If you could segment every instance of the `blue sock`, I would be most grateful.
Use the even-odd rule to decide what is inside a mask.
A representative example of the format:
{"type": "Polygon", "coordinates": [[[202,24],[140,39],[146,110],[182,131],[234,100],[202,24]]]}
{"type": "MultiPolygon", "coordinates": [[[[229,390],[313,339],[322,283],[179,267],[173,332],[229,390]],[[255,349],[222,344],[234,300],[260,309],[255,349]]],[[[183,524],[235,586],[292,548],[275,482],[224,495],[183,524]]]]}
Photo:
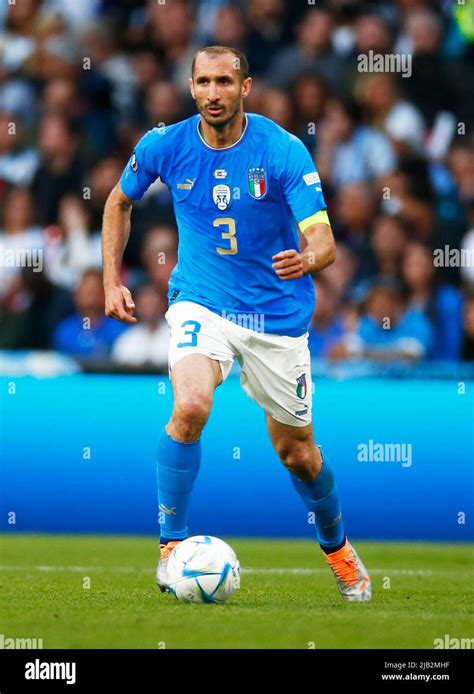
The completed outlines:
{"type": "Polygon", "coordinates": [[[316,527],[319,543],[325,553],[331,553],[341,548],[345,542],[345,534],[343,525],[340,501],[332,470],[327,460],[323,459],[323,465],[316,479],[310,483],[306,483],[290,473],[292,483],[308,509],[314,514],[314,523],[316,527]]]}
{"type": "Polygon", "coordinates": [[[189,502],[194,483],[200,468],[201,454],[201,444],[200,439],[190,443],[184,443],[173,440],[164,429],[158,442],[157,459],[157,478],[159,507],[160,543],[163,544],[173,540],[182,540],[187,538],[188,534],[187,526],[189,502]]]}

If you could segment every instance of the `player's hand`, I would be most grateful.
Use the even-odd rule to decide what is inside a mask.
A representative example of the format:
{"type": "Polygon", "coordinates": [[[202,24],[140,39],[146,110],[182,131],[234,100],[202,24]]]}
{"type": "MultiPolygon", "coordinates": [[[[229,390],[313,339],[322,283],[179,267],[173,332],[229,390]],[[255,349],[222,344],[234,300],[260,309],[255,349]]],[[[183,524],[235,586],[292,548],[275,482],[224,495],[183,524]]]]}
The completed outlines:
{"type": "Polygon", "coordinates": [[[132,298],[130,291],[124,285],[105,287],[105,315],[127,323],[137,323],[137,318],[132,315],[135,308],[135,304],[132,298]]]}
{"type": "Polygon", "coordinates": [[[303,254],[293,249],[282,251],[272,257],[273,262],[272,266],[279,277],[283,280],[291,280],[301,278],[305,273],[305,258],[303,254]]]}

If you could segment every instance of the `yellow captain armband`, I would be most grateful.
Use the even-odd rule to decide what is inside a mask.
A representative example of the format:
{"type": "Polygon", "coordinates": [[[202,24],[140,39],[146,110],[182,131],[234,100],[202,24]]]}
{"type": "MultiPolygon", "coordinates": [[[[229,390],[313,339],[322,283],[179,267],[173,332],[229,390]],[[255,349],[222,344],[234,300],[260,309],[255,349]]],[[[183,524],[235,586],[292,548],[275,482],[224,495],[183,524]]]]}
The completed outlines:
{"type": "Polygon", "coordinates": [[[304,233],[311,226],[315,224],[322,223],[328,224],[330,226],[329,216],[328,218],[327,210],[321,210],[313,215],[299,222],[298,226],[302,233],[304,233]]]}

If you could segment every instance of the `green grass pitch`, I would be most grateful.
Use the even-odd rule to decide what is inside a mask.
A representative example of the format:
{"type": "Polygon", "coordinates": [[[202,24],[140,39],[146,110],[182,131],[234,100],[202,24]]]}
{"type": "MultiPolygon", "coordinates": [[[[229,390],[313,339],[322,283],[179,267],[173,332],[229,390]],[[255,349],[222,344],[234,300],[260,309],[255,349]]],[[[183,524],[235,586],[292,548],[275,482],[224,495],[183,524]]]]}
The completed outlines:
{"type": "Polygon", "coordinates": [[[44,648],[341,648],[433,648],[435,638],[464,638],[472,636],[473,590],[473,546],[448,544],[354,542],[373,578],[373,600],[368,604],[346,603],[339,596],[334,579],[315,542],[296,540],[250,540],[226,538],[237,552],[242,568],[241,588],[226,605],[179,604],[170,594],[161,594],[153,581],[158,556],[156,539],[139,537],[21,535],[0,535],[0,632],[5,638],[42,638],[44,648]]]}

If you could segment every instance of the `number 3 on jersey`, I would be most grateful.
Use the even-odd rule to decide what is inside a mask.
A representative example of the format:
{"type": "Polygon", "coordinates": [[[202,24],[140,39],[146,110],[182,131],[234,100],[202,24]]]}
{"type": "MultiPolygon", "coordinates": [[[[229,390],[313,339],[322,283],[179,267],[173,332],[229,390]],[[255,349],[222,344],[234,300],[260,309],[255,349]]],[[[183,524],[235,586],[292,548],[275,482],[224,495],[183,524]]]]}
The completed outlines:
{"type": "Polygon", "coordinates": [[[216,247],[217,252],[222,255],[230,255],[238,253],[238,249],[235,220],[232,218],[224,217],[215,219],[213,223],[213,227],[226,227],[227,229],[221,233],[222,239],[225,240],[229,240],[229,247],[216,247]]]}

